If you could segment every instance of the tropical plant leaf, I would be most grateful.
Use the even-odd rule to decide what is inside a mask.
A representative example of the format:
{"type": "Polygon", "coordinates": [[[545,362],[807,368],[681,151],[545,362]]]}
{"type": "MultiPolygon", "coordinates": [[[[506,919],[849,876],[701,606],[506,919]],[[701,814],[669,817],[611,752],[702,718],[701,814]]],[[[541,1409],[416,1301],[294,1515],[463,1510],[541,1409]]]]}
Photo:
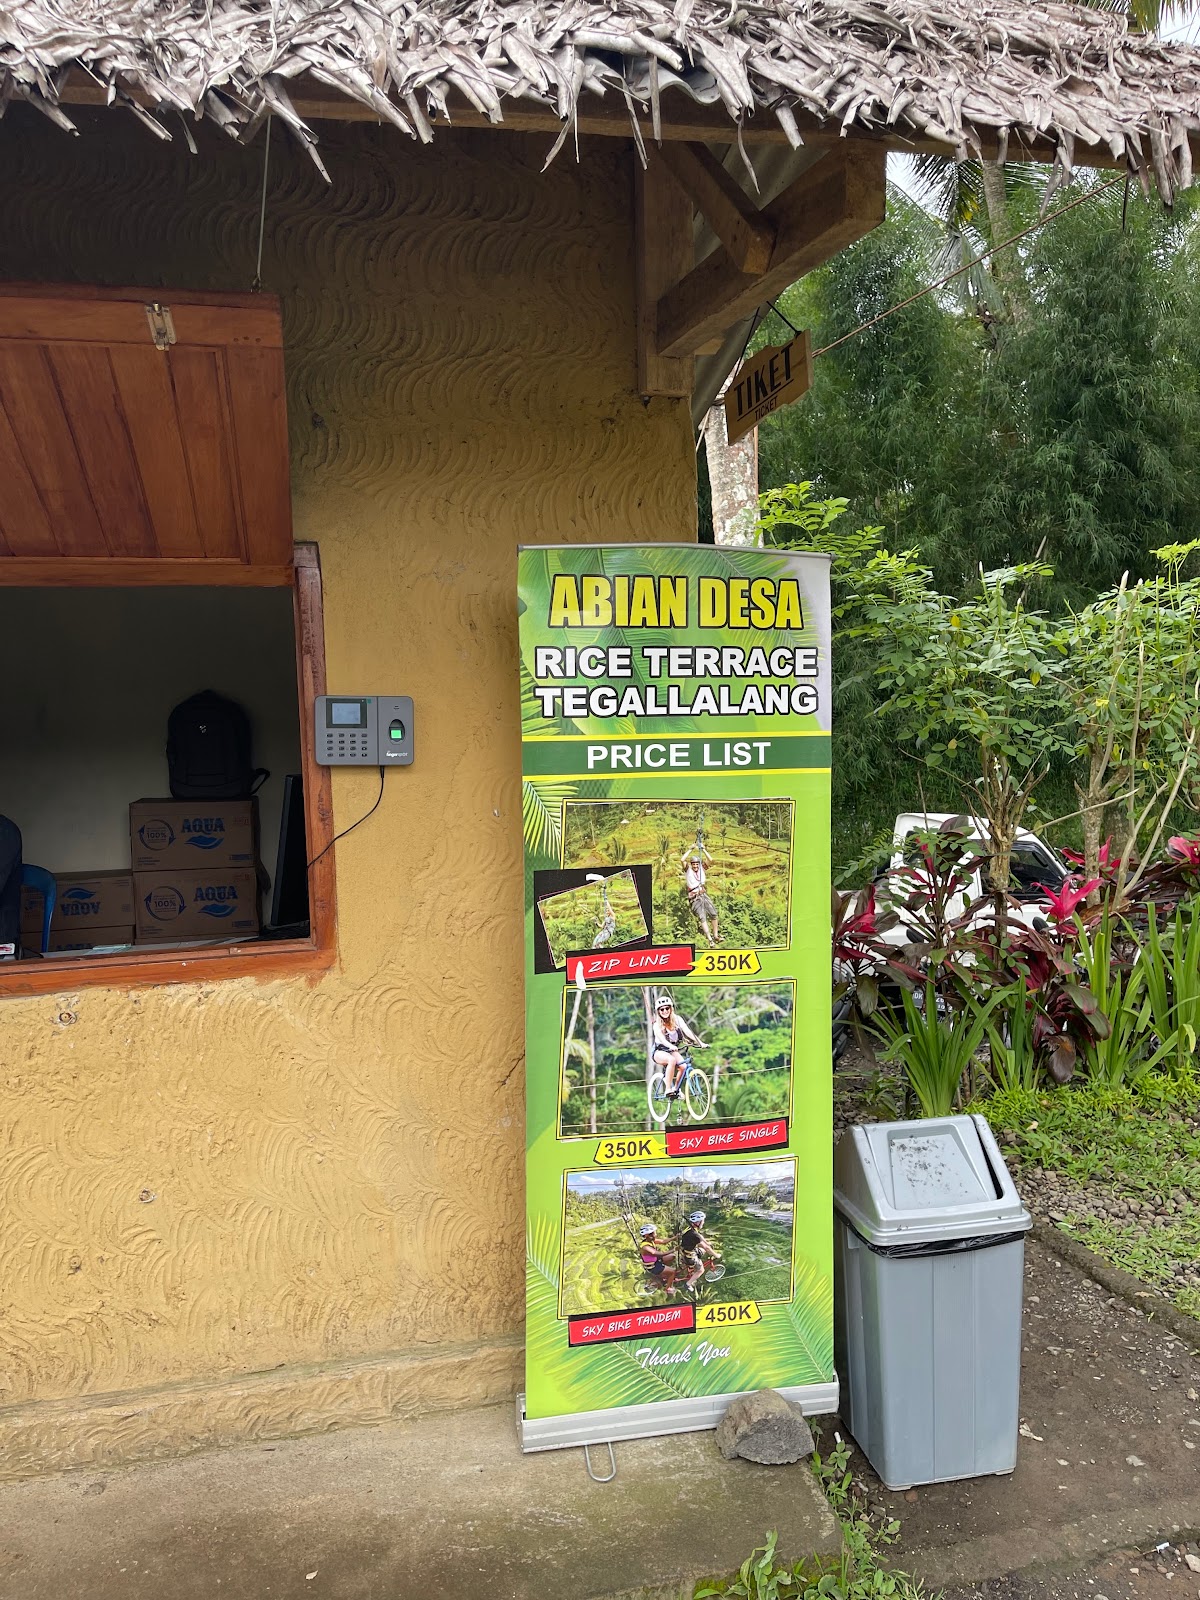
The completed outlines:
{"type": "Polygon", "coordinates": [[[535,1371],[544,1386],[553,1388],[555,1403],[588,1411],[660,1400],[681,1399],[703,1390],[693,1388],[687,1381],[692,1368],[642,1368],[629,1344],[619,1343],[582,1350],[568,1347],[565,1327],[559,1319],[559,1276],[555,1227],[543,1217],[534,1222],[527,1233],[527,1288],[526,1355],[527,1387],[535,1371]]]}
{"type": "Polygon", "coordinates": [[[561,850],[561,811],[563,802],[577,794],[577,784],[571,780],[528,778],[522,782],[522,805],[523,831],[526,850],[531,857],[548,857],[557,865],[561,850]]]}

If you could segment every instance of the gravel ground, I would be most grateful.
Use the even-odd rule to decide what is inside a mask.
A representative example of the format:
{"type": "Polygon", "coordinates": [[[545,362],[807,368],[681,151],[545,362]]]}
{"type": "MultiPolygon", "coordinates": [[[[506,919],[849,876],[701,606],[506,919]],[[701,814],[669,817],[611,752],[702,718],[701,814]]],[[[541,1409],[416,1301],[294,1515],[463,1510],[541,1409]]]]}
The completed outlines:
{"type": "Polygon", "coordinates": [[[1200,1542],[1186,1542],[1174,1537],[1147,1551],[1128,1550],[1111,1553],[1082,1569],[1073,1572],[1040,1574],[1016,1573],[945,1591],[944,1600],[1196,1600],[1200,1593],[1200,1542]]]}
{"type": "Polygon", "coordinates": [[[1193,1239],[1200,1243],[1200,1168],[1190,1186],[1155,1195],[1139,1196],[1093,1180],[1083,1187],[1039,1166],[1016,1166],[1013,1174],[1028,1208],[1109,1259],[1119,1255],[1119,1264],[1136,1273],[1158,1294],[1172,1299],[1194,1315],[1200,1315],[1200,1264],[1193,1239]]]}

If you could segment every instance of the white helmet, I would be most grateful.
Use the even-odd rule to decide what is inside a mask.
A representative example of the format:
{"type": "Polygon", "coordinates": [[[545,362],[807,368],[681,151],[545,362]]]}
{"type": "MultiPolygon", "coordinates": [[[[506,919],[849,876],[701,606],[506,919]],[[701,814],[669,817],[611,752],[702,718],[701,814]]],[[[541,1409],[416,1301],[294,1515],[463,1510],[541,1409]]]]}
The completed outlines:
{"type": "Polygon", "coordinates": [[[640,1231],[641,1237],[646,1238],[653,1236],[656,1232],[655,1224],[648,1223],[641,1226],[640,1231]]]}
{"type": "Polygon", "coordinates": [[[705,1211],[697,1210],[689,1213],[687,1220],[693,1225],[700,1226],[705,1222],[706,1216],[705,1211]]]}

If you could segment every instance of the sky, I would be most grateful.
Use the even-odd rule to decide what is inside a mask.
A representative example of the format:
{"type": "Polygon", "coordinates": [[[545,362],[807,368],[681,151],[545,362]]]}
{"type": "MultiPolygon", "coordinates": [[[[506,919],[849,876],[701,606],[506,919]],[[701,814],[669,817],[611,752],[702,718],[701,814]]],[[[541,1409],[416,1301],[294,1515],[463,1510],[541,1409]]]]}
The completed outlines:
{"type": "Polygon", "coordinates": [[[689,1165],[659,1168],[639,1168],[626,1172],[591,1170],[569,1174],[570,1187],[578,1193],[599,1192],[616,1188],[619,1182],[653,1182],[668,1183],[677,1177],[698,1185],[709,1185],[718,1177],[723,1181],[734,1179],[746,1183],[761,1181],[771,1183],[792,1176],[790,1160],[763,1163],[695,1166],[689,1165]]]}
{"type": "Polygon", "coordinates": [[[1189,4],[1181,7],[1177,13],[1163,24],[1161,31],[1164,38],[1175,39],[1194,45],[1200,45],[1200,4],[1189,4]]]}

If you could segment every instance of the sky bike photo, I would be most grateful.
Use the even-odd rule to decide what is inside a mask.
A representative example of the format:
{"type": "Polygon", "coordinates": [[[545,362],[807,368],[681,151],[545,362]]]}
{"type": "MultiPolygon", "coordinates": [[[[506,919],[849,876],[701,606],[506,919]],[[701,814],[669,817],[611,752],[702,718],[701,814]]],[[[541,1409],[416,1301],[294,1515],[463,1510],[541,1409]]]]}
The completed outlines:
{"type": "Polygon", "coordinates": [[[792,859],[793,803],[788,800],[706,801],[641,801],[630,798],[612,801],[565,801],[562,824],[562,867],[616,867],[626,862],[651,863],[653,872],[653,916],[656,941],[696,944],[699,948],[764,949],[785,947],[789,942],[792,859]]]}
{"type": "Polygon", "coordinates": [[[638,895],[632,870],[590,874],[582,885],[541,898],[536,904],[555,967],[563,968],[567,952],[621,946],[648,939],[649,931],[638,895]]]}
{"type": "Polygon", "coordinates": [[[709,1302],[791,1300],[793,1291],[795,1160],[783,1158],[758,1162],[570,1172],[564,1175],[564,1213],[560,1316],[615,1311],[688,1299],[709,1302]]]}
{"type": "Polygon", "coordinates": [[[792,1093],[794,986],[788,979],[734,984],[679,982],[670,987],[621,984],[589,984],[584,992],[573,986],[564,991],[559,1135],[563,1139],[614,1135],[689,1125],[734,1125],[790,1113],[792,1093]],[[691,1064],[686,1074],[675,1069],[671,1087],[679,1091],[675,1099],[666,1097],[671,1053],[681,1053],[691,1064]],[[694,1051],[682,1029],[704,1041],[705,1049],[694,1051]],[[681,1035],[673,1047],[669,1035],[681,1035]]]}

